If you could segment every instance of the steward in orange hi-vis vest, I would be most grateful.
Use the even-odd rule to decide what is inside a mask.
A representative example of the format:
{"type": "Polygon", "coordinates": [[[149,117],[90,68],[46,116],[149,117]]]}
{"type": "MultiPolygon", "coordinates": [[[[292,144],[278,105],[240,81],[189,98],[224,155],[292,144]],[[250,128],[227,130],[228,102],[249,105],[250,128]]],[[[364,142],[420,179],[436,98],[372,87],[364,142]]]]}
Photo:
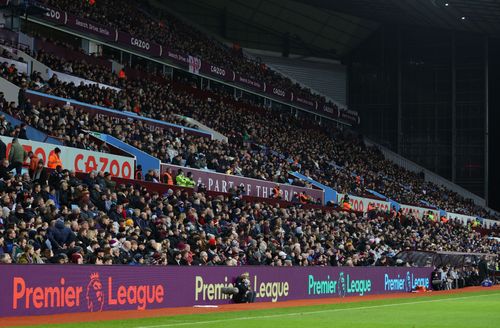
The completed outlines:
{"type": "Polygon", "coordinates": [[[57,168],[57,166],[61,166],[62,169],[63,167],[62,162],[60,157],[61,151],[59,148],[55,148],[54,151],[53,151],[50,153],[48,162],[47,167],[53,169],[57,168]]]}

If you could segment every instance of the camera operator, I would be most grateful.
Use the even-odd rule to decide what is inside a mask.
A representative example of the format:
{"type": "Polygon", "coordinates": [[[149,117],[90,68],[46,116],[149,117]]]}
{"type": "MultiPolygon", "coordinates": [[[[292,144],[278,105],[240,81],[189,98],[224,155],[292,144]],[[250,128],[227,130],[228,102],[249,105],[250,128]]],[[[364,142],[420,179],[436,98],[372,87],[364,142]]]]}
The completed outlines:
{"type": "Polygon", "coordinates": [[[249,273],[245,272],[236,279],[235,286],[238,290],[238,293],[233,296],[233,299],[235,303],[251,303],[255,302],[256,292],[252,291],[250,286],[249,273]]]}

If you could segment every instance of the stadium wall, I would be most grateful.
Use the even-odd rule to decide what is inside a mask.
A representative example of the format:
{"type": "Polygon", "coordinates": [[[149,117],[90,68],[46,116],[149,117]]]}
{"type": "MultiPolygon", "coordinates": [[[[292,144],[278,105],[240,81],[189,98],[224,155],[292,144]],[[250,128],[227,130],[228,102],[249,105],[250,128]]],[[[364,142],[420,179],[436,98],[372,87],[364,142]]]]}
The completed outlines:
{"type": "Polygon", "coordinates": [[[173,267],[151,266],[147,267],[129,266],[38,265],[36,269],[31,265],[8,265],[1,268],[3,278],[0,282],[0,289],[5,292],[0,300],[0,317],[44,315],[83,312],[95,312],[117,310],[139,310],[200,305],[212,305],[230,303],[231,299],[221,292],[222,288],[233,282],[235,278],[244,272],[249,272],[249,278],[252,289],[257,292],[256,302],[279,302],[288,300],[311,299],[409,292],[419,286],[430,287],[431,268],[375,267],[261,267],[173,267]]]}

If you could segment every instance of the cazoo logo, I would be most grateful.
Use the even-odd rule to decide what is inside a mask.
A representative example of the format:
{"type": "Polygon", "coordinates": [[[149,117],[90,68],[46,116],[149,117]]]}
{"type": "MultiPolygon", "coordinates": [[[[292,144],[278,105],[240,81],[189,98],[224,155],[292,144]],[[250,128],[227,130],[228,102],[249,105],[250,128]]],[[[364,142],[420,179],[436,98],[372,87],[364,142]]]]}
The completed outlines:
{"type": "Polygon", "coordinates": [[[210,68],[210,72],[211,72],[218,75],[225,77],[226,76],[226,72],[225,69],[221,68],[211,65],[210,68]]]}
{"type": "Polygon", "coordinates": [[[149,50],[150,48],[150,43],[133,37],[131,37],[130,41],[131,45],[135,46],[142,49],[149,50]]]}
{"type": "Polygon", "coordinates": [[[285,91],[282,90],[277,88],[273,88],[273,94],[277,95],[281,97],[285,97],[285,91]]]}
{"type": "Polygon", "coordinates": [[[66,14],[67,13],[52,9],[50,9],[46,8],[46,11],[45,16],[50,19],[53,20],[59,21],[64,20],[64,23],[66,23],[66,14]]]}

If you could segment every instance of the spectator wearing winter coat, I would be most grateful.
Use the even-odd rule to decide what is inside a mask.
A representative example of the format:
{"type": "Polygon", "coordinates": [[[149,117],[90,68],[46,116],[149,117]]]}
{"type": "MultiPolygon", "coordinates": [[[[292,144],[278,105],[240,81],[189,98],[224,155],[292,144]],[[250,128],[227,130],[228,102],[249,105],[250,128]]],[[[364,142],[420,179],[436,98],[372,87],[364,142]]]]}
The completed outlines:
{"type": "Polygon", "coordinates": [[[36,168],[34,169],[32,178],[34,183],[37,183],[43,186],[47,184],[48,176],[47,170],[44,166],[44,162],[40,159],[37,164],[36,168]]]}
{"type": "Polygon", "coordinates": [[[7,147],[5,143],[0,139],[0,161],[3,161],[6,157],[7,147]]]}
{"type": "Polygon", "coordinates": [[[20,126],[19,135],[18,133],[18,138],[22,139],[29,140],[29,139],[27,135],[27,125],[24,123],[23,122],[20,126]]]}
{"type": "Polygon", "coordinates": [[[71,229],[65,226],[64,221],[60,219],[56,221],[54,226],[49,229],[48,237],[54,250],[59,250],[63,248],[73,240],[73,235],[71,229]]]}
{"type": "Polygon", "coordinates": [[[11,147],[9,153],[9,160],[10,164],[9,168],[10,170],[14,169],[16,170],[16,174],[19,175],[22,173],[22,169],[23,163],[26,157],[27,157],[27,153],[19,142],[18,138],[13,138],[11,147]]]}
{"type": "Polygon", "coordinates": [[[5,181],[9,179],[10,177],[10,172],[11,170],[9,169],[10,165],[8,160],[4,159],[1,163],[0,170],[0,179],[2,179],[5,181]]]}

